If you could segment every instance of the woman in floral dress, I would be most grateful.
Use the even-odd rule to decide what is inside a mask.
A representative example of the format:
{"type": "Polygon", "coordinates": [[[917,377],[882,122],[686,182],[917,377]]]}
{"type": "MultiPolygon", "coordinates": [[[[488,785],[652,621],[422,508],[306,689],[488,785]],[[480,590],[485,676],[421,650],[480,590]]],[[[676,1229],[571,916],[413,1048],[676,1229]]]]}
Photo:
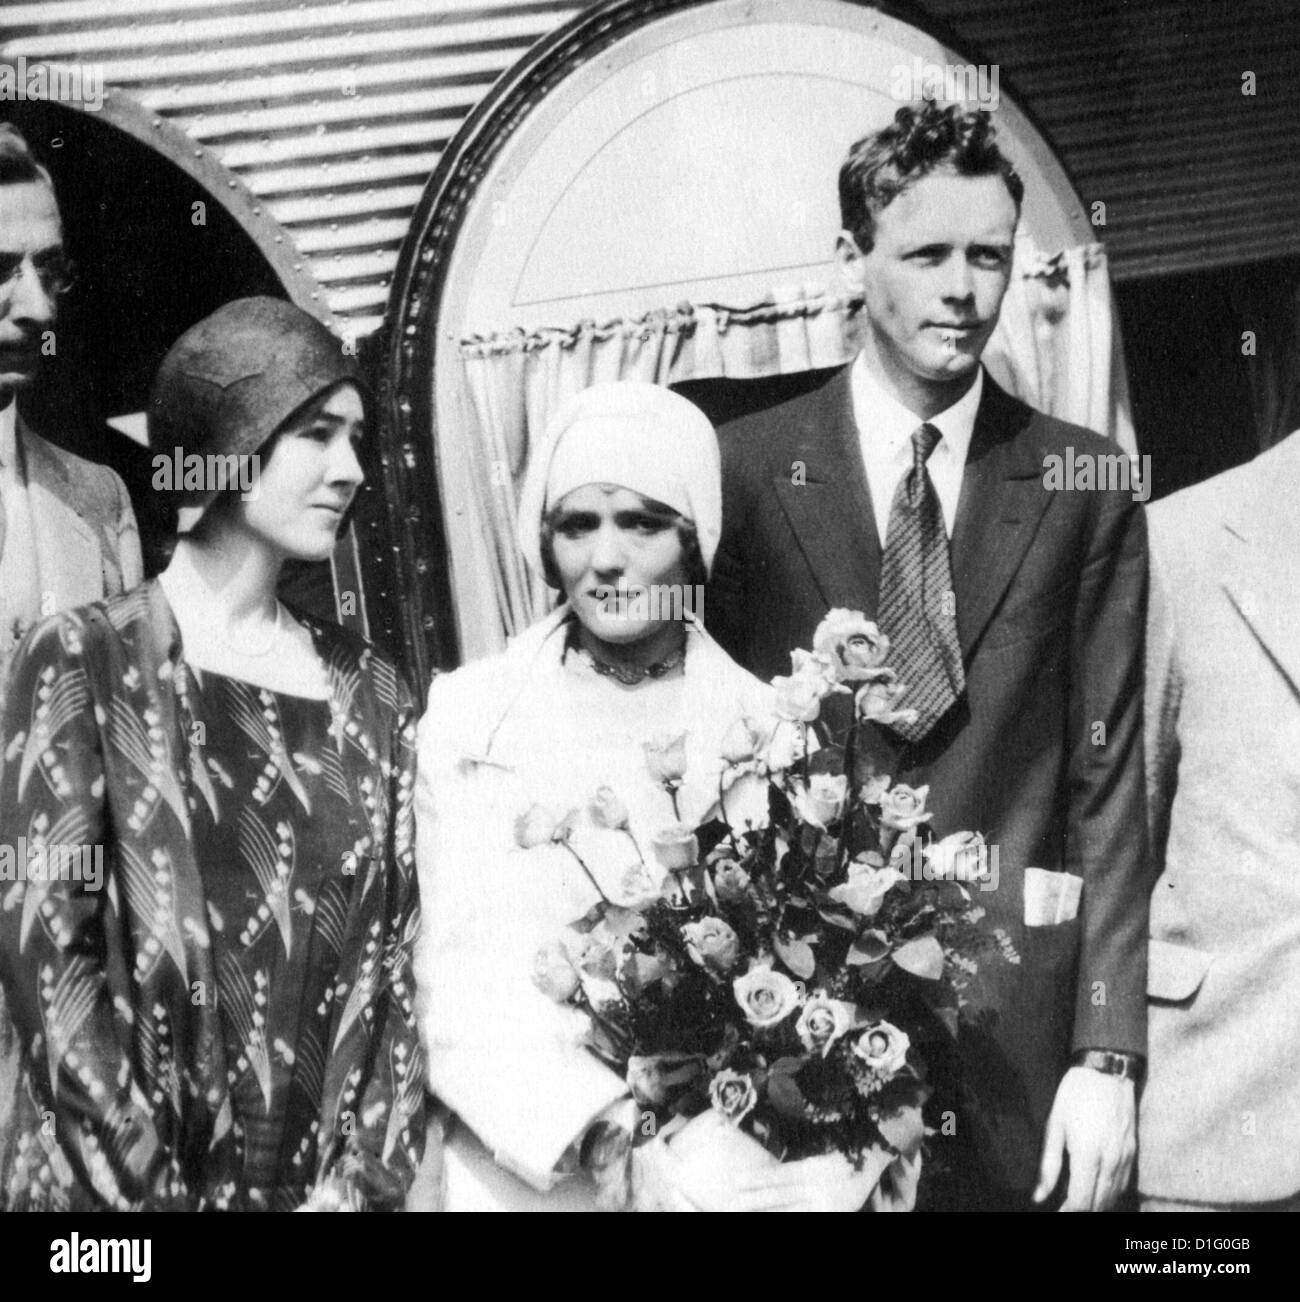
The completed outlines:
{"type": "Polygon", "coordinates": [[[180,501],[182,535],[165,573],[119,598],[55,616],[32,631],[11,670],[0,762],[0,840],[24,848],[29,869],[0,898],[0,973],[25,1052],[14,1140],[3,1159],[1,1197],[9,1209],[399,1209],[423,1152],[423,1066],[413,1018],[412,948],[419,920],[412,848],[413,725],[410,695],[394,667],[359,637],[286,608],[275,595],[284,561],[327,559],[362,476],[355,452],[365,424],[362,391],[339,341],[304,312],[272,299],[233,302],[187,332],[163,361],[150,406],[151,444],[205,470],[236,464],[254,477],[231,483],[186,478],[180,501]]]}

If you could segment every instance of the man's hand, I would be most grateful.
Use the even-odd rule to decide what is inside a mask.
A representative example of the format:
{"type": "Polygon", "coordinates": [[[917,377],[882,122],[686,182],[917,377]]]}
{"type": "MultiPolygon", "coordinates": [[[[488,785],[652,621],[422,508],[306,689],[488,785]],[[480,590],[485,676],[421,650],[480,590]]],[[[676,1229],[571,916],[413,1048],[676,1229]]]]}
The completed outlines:
{"type": "Polygon", "coordinates": [[[1070,1172],[1067,1196],[1060,1211],[1103,1211],[1113,1205],[1127,1187],[1136,1151],[1136,1113],[1134,1082],[1087,1067],[1072,1067],[1066,1073],[1059,1086],[1047,1124],[1038,1185],[1032,1197],[1039,1203],[1051,1195],[1061,1174],[1063,1156],[1068,1152],[1070,1172]]]}

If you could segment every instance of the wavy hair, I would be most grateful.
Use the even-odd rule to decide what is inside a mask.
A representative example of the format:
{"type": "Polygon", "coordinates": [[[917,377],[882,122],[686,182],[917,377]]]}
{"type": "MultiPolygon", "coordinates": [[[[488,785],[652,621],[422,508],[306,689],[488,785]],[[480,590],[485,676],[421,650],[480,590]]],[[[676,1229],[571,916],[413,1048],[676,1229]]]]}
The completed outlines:
{"type": "Polygon", "coordinates": [[[964,177],[1001,176],[1019,211],[1025,189],[1021,178],[996,143],[996,131],[986,110],[962,111],[955,105],[940,108],[932,99],[898,109],[891,125],[853,144],[839,173],[839,195],[842,227],[851,234],[864,255],[873,247],[875,217],[904,191],[934,171],[949,171],[964,177]]]}

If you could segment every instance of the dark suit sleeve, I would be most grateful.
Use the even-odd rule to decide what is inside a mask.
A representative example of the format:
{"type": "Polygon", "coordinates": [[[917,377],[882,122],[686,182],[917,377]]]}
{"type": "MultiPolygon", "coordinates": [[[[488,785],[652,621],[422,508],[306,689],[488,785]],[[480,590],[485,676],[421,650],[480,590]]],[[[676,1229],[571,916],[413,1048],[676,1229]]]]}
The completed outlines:
{"type": "Polygon", "coordinates": [[[1096,512],[1073,621],[1069,748],[1066,869],[1083,876],[1080,959],[1073,1040],[1074,1049],[1094,1047],[1143,1054],[1146,1049],[1146,943],[1150,881],[1145,796],[1143,717],[1143,652],[1147,589],[1146,529],[1142,512],[1125,493],[1114,491],[1096,495],[1096,512]]]}
{"type": "Polygon", "coordinates": [[[718,430],[722,461],[723,499],[722,533],[706,592],[703,620],[708,631],[733,658],[742,664],[749,664],[746,615],[748,579],[747,547],[749,486],[746,471],[738,449],[741,438],[733,426],[718,430]]]}

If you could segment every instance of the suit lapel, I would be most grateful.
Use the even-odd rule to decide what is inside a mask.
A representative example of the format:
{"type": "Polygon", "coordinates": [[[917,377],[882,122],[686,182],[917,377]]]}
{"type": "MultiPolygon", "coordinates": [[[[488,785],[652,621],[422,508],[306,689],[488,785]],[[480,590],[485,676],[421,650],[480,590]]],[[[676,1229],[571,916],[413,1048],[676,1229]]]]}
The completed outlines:
{"type": "Polygon", "coordinates": [[[987,375],[964,471],[951,549],[959,635],[962,651],[968,659],[1025,555],[1049,499],[1041,484],[1043,474],[1042,453],[1032,441],[1018,437],[1033,418],[1033,411],[1011,400],[987,375]]]}
{"type": "Polygon", "coordinates": [[[1233,607],[1298,696],[1300,692],[1300,602],[1282,597],[1296,592],[1296,561],[1300,554],[1300,527],[1293,520],[1293,504],[1287,500],[1295,478],[1290,474],[1279,474],[1271,457],[1249,500],[1229,513],[1223,524],[1230,536],[1223,586],[1233,607]]]}
{"type": "Polygon", "coordinates": [[[847,605],[871,614],[875,609],[878,592],[881,550],[851,402],[849,370],[846,366],[802,405],[798,421],[787,442],[792,462],[802,463],[807,482],[797,482],[795,464],[773,475],[773,488],[809,565],[822,598],[828,607],[847,605]]]}
{"type": "Polygon", "coordinates": [[[45,440],[25,427],[20,427],[38,568],[42,592],[50,594],[57,609],[99,600],[103,594],[101,549],[94,531],[76,510],[81,498],[64,463],[45,440]]]}

